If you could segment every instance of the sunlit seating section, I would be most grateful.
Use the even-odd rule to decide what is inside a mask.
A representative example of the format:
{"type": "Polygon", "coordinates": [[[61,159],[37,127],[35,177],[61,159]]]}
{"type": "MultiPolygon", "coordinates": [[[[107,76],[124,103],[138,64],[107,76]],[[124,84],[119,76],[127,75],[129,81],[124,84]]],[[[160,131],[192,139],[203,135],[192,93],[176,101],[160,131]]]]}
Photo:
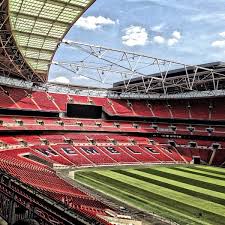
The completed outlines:
{"type": "Polygon", "coordinates": [[[32,97],[33,99],[36,103],[42,112],[43,111],[59,111],[59,110],[55,104],[52,98],[50,97],[52,96],[47,95],[47,93],[46,92],[36,91],[37,92],[32,92],[32,97]]]}
{"type": "Polygon", "coordinates": [[[114,109],[115,110],[117,115],[124,116],[135,116],[135,115],[132,109],[132,105],[129,106],[127,101],[126,100],[122,100],[110,99],[110,100],[112,103],[112,105],[114,109]]]}
{"type": "Polygon", "coordinates": [[[104,224],[109,224],[98,217],[99,213],[104,214],[105,210],[111,208],[104,204],[80,190],[74,187],[67,182],[57,176],[55,172],[40,164],[35,163],[28,160],[24,158],[16,156],[15,154],[1,153],[0,164],[1,169],[13,176],[17,178],[22,182],[32,186],[37,189],[50,198],[61,202],[69,207],[90,217],[95,218],[100,221],[104,224]]]}
{"type": "Polygon", "coordinates": [[[112,159],[109,155],[109,154],[104,153],[99,147],[91,145],[89,146],[76,146],[75,144],[74,148],[79,152],[86,158],[94,164],[92,165],[102,165],[111,164],[111,165],[115,163],[115,160],[112,159]]]}
{"type": "Polygon", "coordinates": [[[224,98],[215,98],[208,101],[204,99],[192,100],[185,99],[185,100],[147,100],[131,100],[111,99],[104,97],[94,97],[55,93],[49,93],[41,91],[33,91],[17,88],[0,87],[0,108],[4,108],[26,110],[35,110],[46,111],[65,112],[68,103],[102,106],[104,111],[111,115],[131,117],[150,117],[183,119],[206,120],[225,120],[225,109],[220,106],[225,104],[224,98]]]}
{"type": "Polygon", "coordinates": [[[56,145],[52,145],[51,147],[60,155],[65,158],[69,161],[70,161],[73,166],[79,166],[77,167],[84,166],[93,166],[93,162],[86,157],[79,151],[73,146],[69,144],[58,144],[56,145]]]}
{"type": "Polygon", "coordinates": [[[69,95],[70,103],[79,104],[89,104],[90,102],[89,101],[89,97],[87,96],[71,95],[69,95]]]}
{"type": "Polygon", "coordinates": [[[116,114],[116,113],[113,107],[112,108],[112,103],[110,99],[103,97],[89,97],[90,100],[92,104],[93,104],[97,106],[102,106],[104,111],[105,111],[109,114],[112,115],[116,114]]]}
{"type": "Polygon", "coordinates": [[[53,93],[49,93],[49,96],[51,96],[53,101],[54,101],[57,106],[58,107],[60,111],[66,111],[67,107],[67,103],[69,102],[68,97],[68,95],[66,94],[53,93]]]}

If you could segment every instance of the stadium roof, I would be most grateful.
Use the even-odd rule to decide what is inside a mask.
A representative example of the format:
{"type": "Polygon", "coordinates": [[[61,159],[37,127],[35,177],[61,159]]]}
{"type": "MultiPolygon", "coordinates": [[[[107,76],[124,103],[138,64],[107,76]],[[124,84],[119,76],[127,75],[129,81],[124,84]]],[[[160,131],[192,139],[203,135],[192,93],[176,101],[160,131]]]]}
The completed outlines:
{"type": "MultiPolygon", "coordinates": [[[[46,81],[49,68],[49,66],[59,43],[73,24],[95,0],[4,0],[0,3],[1,11],[1,34],[0,32],[2,53],[1,57],[8,57],[8,72],[5,65],[0,67],[4,67],[5,75],[14,76],[14,75],[22,77],[25,79],[35,81],[46,81]]],[[[4,61],[7,62],[6,58],[4,61]]]]}
{"type": "Polygon", "coordinates": [[[156,83],[151,87],[151,93],[169,94],[182,93],[186,92],[195,91],[224,90],[225,78],[225,62],[214,62],[193,66],[185,66],[181,68],[170,70],[165,71],[161,71],[157,73],[151,74],[145,77],[141,77],[114,83],[112,90],[117,91],[124,91],[124,83],[129,83],[130,88],[138,87],[139,90],[146,91],[145,87],[152,83],[153,83],[152,78],[158,78],[159,80],[154,82],[156,83]]]}
{"type": "Polygon", "coordinates": [[[114,49],[102,46],[94,45],[67,40],[63,40],[62,43],[76,49],[78,56],[74,62],[53,62],[58,66],[73,73],[76,76],[80,76],[95,82],[99,82],[99,86],[102,84],[107,84],[109,92],[113,92],[117,95],[137,94],[138,95],[161,94],[166,95],[171,94],[195,92],[196,91],[224,90],[225,80],[225,62],[217,62],[199,65],[189,65],[178,62],[146,55],[140,53],[132,52],[124,50],[114,49]]]}
{"type": "MultiPolygon", "coordinates": [[[[225,72],[225,63],[223,62],[217,61],[219,62],[204,63],[206,64],[196,65],[202,68],[215,70],[220,69],[220,72],[225,72]]],[[[185,68],[179,68],[177,69],[173,69],[168,71],[167,74],[167,78],[171,78],[175,77],[184,76],[186,75],[186,73],[185,68]]],[[[134,78],[129,81],[129,80],[122,81],[118,82],[115,82],[113,85],[114,88],[125,85],[124,84],[124,82],[129,82],[130,84],[134,84],[141,83],[143,80],[141,77],[137,77],[139,78],[134,78]]],[[[147,80],[152,76],[161,78],[161,74],[159,71],[158,73],[154,73],[144,77],[144,81],[145,80],[147,80]]],[[[186,69],[189,73],[190,72],[194,73],[195,67],[196,66],[190,66],[186,67],[186,69]]],[[[167,73],[164,71],[162,71],[162,73],[167,73]]],[[[200,72],[199,70],[198,72],[200,72]]]]}

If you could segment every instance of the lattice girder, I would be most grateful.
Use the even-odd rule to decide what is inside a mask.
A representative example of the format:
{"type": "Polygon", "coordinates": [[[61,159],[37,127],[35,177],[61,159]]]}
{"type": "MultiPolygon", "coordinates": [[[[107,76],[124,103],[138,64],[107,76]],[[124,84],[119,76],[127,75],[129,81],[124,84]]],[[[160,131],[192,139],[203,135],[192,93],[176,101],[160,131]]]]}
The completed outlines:
{"type": "MultiPolygon", "coordinates": [[[[2,56],[7,57],[10,70],[13,70],[13,76],[19,76],[24,79],[36,82],[43,82],[47,81],[48,72],[51,62],[59,43],[73,24],[95,0],[4,0],[0,5],[1,9],[0,22],[1,32],[0,30],[1,48],[0,53],[5,52],[2,56]]],[[[4,61],[2,58],[1,63],[4,61]]]]}

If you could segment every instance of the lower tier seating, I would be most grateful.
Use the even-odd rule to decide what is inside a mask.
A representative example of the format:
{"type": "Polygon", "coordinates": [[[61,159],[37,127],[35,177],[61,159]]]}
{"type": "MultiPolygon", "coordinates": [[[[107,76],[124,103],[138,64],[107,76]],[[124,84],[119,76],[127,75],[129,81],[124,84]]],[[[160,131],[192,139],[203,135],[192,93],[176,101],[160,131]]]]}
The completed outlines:
{"type": "Polygon", "coordinates": [[[59,177],[58,177],[56,173],[46,166],[39,164],[20,156],[18,153],[22,153],[26,149],[20,150],[0,152],[0,168],[9,174],[17,178],[22,182],[32,186],[40,191],[50,198],[63,203],[68,207],[72,208],[76,211],[80,212],[91,218],[98,220],[103,224],[107,225],[109,223],[98,216],[99,215],[104,215],[106,210],[111,208],[87,194],[80,190],[74,187],[59,177]],[[90,210],[91,211],[93,215],[90,214],[90,210]]]}
{"type": "Polygon", "coordinates": [[[17,178],[21,181],[38,189],[48,197],[64,204],[68,207],[91,218],[94,218],[104,224],[109,224],[100,218],[101,215],[106,215],[106,210],[111,208],[88,194],[69,184],[55,173],[53,169],[59,167],[63,168],[74,167],[92,167],[110,165],[110,166],[127,165],[166,164],[183,164],[192,162],[194,157],[199,157],[203,163],[211,163],[214,165],[225,165],[225,155],[224,144],[222,141],[217,149],[212,148],[213,142],[209,141],[195,140],[196,146],[190,146],[190,141],[178,139],[174,141],[175,145],[168,144],[170,140],[163,138],[154,138],[149,139],[144,137],[128,136],[124,136],[116,134],[98,134],[82,133],[78,134],[72,133],[62,133],[60,134],[26,135],[8,136],[2,137],[0,140],[8,143],[8,146],[1,146],[0,151],[0,169],[8,173],[17,178]],[[26,141],[27,146],[23,148],[17,144],[21,141],[26,141]],[[213,158],[213,152],[215,153],[213,158]]]}

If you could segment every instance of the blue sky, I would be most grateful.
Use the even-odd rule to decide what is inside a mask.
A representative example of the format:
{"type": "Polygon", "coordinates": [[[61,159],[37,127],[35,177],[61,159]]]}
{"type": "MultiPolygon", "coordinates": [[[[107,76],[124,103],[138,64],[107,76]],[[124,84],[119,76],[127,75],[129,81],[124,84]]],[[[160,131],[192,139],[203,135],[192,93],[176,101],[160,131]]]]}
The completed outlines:
{"type": "MultiPolygon", "coordinates": [[[[86,12],[82,17],[71,29],[65,39],[81,42],[106,46],[111,48],[124,49],[129,51],[133,51],[165,59],[173,60],[189,64],[198,64],[217,61],[224,61],[225,53],[225,0],[109,0],[97,0],[86,12]]],[[[98,85],[93,82],[65,71],[56,66],[52,66],[50,72],[49,81],[53,80],[59,82],[70,83],[78,85],[98,85]]],[[[73,61],[77,56],[78,52],[61,44],[53,60],[56,61],[73,61]]]]}

